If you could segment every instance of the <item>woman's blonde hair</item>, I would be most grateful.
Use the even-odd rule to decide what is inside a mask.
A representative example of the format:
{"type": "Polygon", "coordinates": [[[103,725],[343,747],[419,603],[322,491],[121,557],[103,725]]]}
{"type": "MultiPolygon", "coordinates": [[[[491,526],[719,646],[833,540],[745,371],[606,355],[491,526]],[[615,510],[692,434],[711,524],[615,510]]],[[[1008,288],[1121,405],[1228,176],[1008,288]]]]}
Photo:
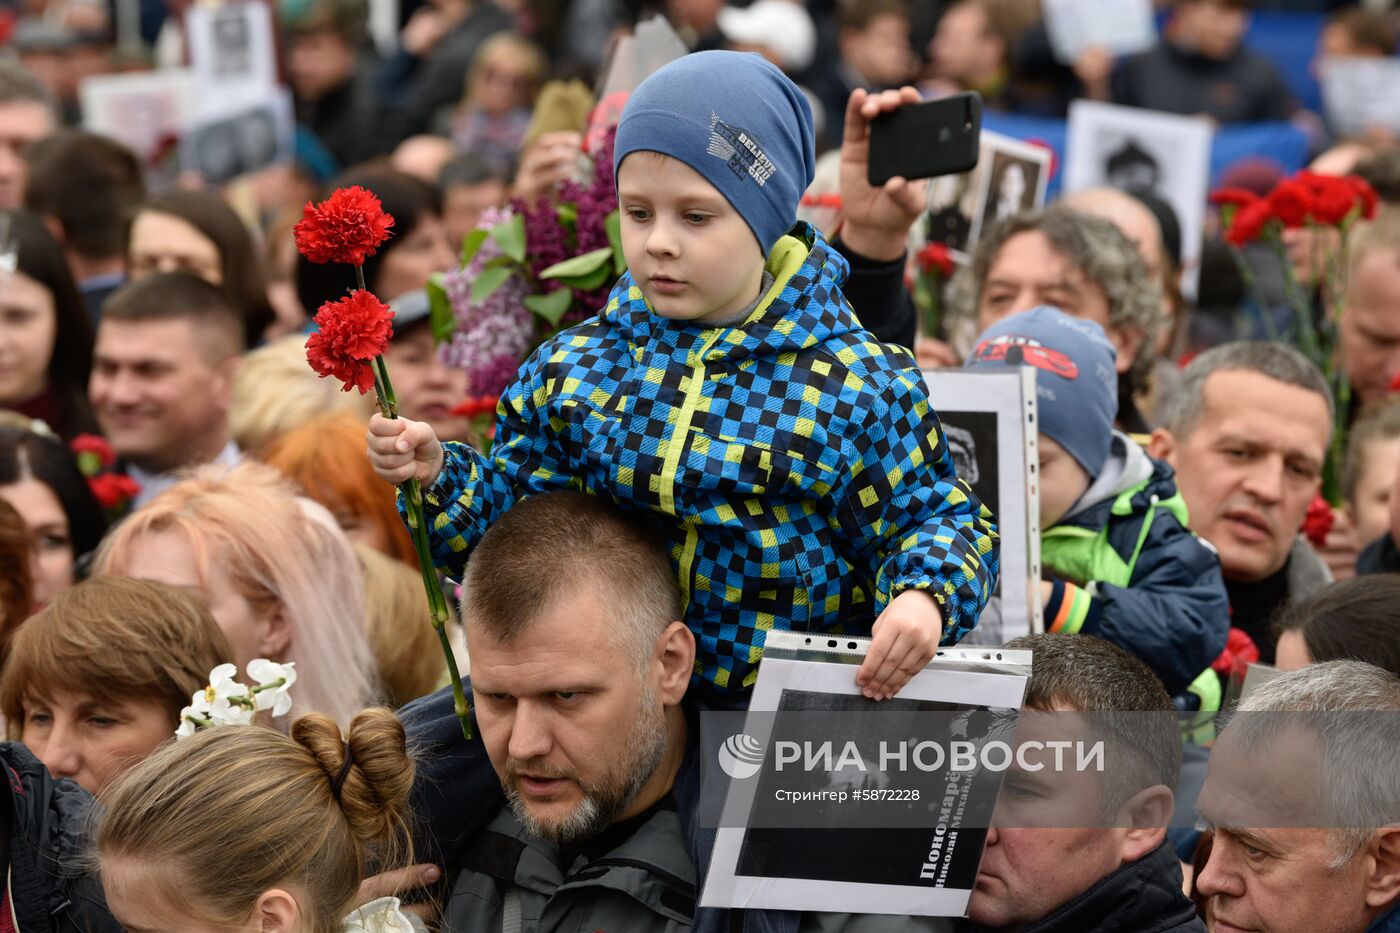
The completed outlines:
{"type": "MultiPolygon", "coordinates": [[[[354,548],[361,565],[365,584],[367,629],[371,646],[378,664],[379,674],[389,702],[396,707],[432,692],[441,683],[445,670],[445,661],[431,622],[421,574],[367,546],[356,544],[354,548]]],[[[456,627],[449,605],[449,629],[456,627]]]]}
{"type": "MultiPolygon", "coordinates": [[[[164,895],[170,902],[191,904],[201,920],[232,925],[246,921],[263,892],[285,886],[298,898],[306,931],[333,933],[353,907],[358,887],[368,874],[404,865],[411,859],[408,831],[410,793],[415,773],[401,722],[387,709],[368,709],[356,714],[345,736],[331,718],[315,713],[296,720],[289,736],[261,726],[213,727],[163,747],[125,774],[110,790],[96,835],[96,856],[100,871],[119,859],[137,868],[145,897],[164,895]]],[[[102,871],[108,885],[120,874],[102,871]]]]}
{"type": "Polygon", "coordinates": [[[248,352],[241,362],[234,379],[229,417],[230,435],[241,450],[257,456],[278,437],[317,415],[328,412],[348,412],[367,422],[372,409],[372,397],[342,391],[338,380],[320,378],[307,364],[304,336],[290,335],[248,352]]]}
{"type": "Polygon", "coordinates": [[[296,495],[288,481],[269,466],[246,461],[232,470],[217,466],[200,467],[114,527],[97,552],[96,567],[99,573],[124,573],[145,535],[174,531],[184,539],[202,578],[217,561],[242,596],[262,615],[281,611],[290,636],[290,646],[283,660],[297,661],[298,678],[292,715],[316,710],[343,722],[374,699],[377,688],[373,660],[365,631],[364,594],[359,568],[348,540],[319,505],[296,495]]]}
{"type": "Polygon", "coordinates": [[[364,524],[378,528],[387,545],[389,555],[417,570],[418,564],[412,541],[396,509],[394,489],[375,474],[366,455],[366,426],[364,420],[344,411],[318,416],[278,437],[268,445],[261,459],[284,474],[314,499],[329,508],[342,508],[364,524]]]}
{"type": "Polygon", "coordinates": [[[9,655],[0,682],[0,705],[11,737],[18,738],[25,719],[25,704],[54,690],[75,690],[98,697],[133,696],[158,702],[167,708],[172,733],[178,723],[180,710],[189,703],[192,694],[208,685],[209,672],[216,666],[233,660],[230,644],[205,607],[193,597],[174,587],[155,582],[115,576],[96,576],[56,595],[45,608],[21,625],[10,644],[9,655]]]}

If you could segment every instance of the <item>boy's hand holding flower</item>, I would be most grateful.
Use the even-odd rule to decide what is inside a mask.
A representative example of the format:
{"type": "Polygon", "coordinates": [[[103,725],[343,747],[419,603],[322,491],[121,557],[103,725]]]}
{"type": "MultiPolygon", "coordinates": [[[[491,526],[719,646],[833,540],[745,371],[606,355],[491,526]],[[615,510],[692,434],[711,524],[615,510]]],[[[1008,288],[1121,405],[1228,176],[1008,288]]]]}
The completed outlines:
{"type": "Polygon", "coordinates": [[[443,448],[429,424],[407,419],[387,419],[377,413],[372,415],[369,423],[368,448],[370,462],[377,475],[386,481],[396,485],[416,477],[424,487],[431,486],[442,469],[444,457],[443,448]]]}
{"type": "Polygon", "coordinates": [[[865,696],[877,700],[889,699],[934,657],[942,637],[943,617],[937,602],[924,590],[911,589],[900,593],[892,600],[876,621],[872,630],[873,638],[867,657],[857,672],[856,681],[865,696]]]}
{"type": "MultiPolygon", "coordinates": [[[[352,266],[358,288],[345,297],[322,304],[314,320],[317,328],[306,343],[308,364],[319,374],[340,380],[346,392],[356,387],[362,395],[374,388],[381,413],[371,428],[368,445],[373,466],[381,476],[402,487],[407,522],[418,560],[432,621],[444,653],[454,697],[454,708],[466,740],[472,737],[467,700],[446,630],[448,611],[430,554],[419,480],[424,471],[413,461],[422,453],[432,466],[427,479],[435,478],[442,461],[442,449],[429,427],[417,422],[398,422],[398,402],[382,355],[392,334],[393,312],[366,287],[363,264],[390,235],[395,222],[372,192],[356,186],[338,189],[322,203],[306,203],[303,219],[294,226],[294,238],[300,253],[313,263],[345,263],[352,266]]],[[[278,691],[260,702],[258,709],[282,710],[291,708],[284,692],[296,675],[289,668],[263,662],[258,671],[248,673],[265,681],[253,692],[278,691]]]]}

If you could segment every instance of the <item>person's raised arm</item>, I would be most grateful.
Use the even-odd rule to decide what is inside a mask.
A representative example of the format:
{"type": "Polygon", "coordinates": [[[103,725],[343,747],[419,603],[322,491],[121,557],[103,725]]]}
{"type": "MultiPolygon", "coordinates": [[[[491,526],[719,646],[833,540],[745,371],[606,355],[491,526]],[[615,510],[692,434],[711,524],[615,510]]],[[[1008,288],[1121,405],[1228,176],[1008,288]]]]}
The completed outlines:
{"type": "Polygon", "coordinates": [[[842,205],[841,242],[851,251],[868,260],[890,262],[903,258],[909,231],[925,208],[928,181],[910,181],[896,176],[879,188],[869,185],[868,176],[871,123],[880,115],[893,112],[903,106],[921,102],[916,88],[907,86],[900,89],[871,93],[858,88],[848,99],[840,157],[839,183],[842,205]]]}

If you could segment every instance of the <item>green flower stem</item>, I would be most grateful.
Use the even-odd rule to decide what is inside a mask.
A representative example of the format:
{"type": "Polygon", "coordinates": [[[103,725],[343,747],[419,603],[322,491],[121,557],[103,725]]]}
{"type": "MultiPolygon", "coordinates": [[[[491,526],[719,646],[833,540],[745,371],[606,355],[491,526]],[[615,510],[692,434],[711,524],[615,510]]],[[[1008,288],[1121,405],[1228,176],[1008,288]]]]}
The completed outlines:
{"type": "Polygon", "coordinates": [[[1271,309],[1266,306],[1262,298],[1262,294],[1253,271],[1241,248],[1233,248],[1231,251],[1237,267],[1245,284],[1247,292],[1252,295],[1259,309],[1261,319],[1263,323],[1267,339],[1271,341],[1277,341],[1280,337],[1271,309]]]}
{"type": "MultiPolygon", "coordinates": [[[[433,626],[438,636],[447,664],[454,697],[454,710],[466,739],[472,739],[470,715],[461,678],[446,630],[448,615],[446,602],[438,582],[428,540],[420,484],[414,476],[400,485],[406,503],[407,521],[428,598],[433,626]]],[[[398,404],[383,357],[376,357],[373,362],[376,392],[381,412],[385,418],[394,419],[398,417],[398,404]]],[[[356,271],[363,288],[363,274],[357,266],[356,271]]]]}
{"type": "Polygon", "coordinates": [[[1320,359],[1320,348],[1318,338],[1312,315],[1311,305],[1302,287],[1295,276],[1280,235],[1276,229],[1272,229],[1264,237],[1274,252],[1280,263],[1284,276],[1286,296],[1289,304],[1295,313],[1295,334],[1299,339],[1301,344],[1300,348],[1309,359],[1316,361],[1320,359]]]}

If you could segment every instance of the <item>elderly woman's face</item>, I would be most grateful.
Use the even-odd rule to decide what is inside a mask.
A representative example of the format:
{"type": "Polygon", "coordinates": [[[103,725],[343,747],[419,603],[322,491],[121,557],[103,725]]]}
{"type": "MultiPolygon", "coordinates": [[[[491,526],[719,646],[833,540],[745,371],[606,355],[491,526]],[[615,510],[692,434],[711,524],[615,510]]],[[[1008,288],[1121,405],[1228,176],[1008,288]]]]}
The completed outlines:
{"type": "Polygon", "coordinates": [[[133,697],[93,696],[83,692],[51,688],[27,693],[23,702],[24,719],[21,725],[21,742],[58,778],[69,777],[91,793],[100,794],[116,778],[142,760],[173,734],[177,714],[158,700],[133,697]]]}
{"type": "Polygon", "coordinates": [[[123,569],[124,575],[163,583],[184,589],[206,606],[233,648],[234,656],[231,660],[241,668],[256,657],[277,661],[285,660],[286,646],[283,626],[256,607],[235,585],[227,569],[227,562],[214,553],[208,563],[207,572],[202,574],[187,539],[175,530],[146,533],[133,542],[130,558],[123,569]]]}

